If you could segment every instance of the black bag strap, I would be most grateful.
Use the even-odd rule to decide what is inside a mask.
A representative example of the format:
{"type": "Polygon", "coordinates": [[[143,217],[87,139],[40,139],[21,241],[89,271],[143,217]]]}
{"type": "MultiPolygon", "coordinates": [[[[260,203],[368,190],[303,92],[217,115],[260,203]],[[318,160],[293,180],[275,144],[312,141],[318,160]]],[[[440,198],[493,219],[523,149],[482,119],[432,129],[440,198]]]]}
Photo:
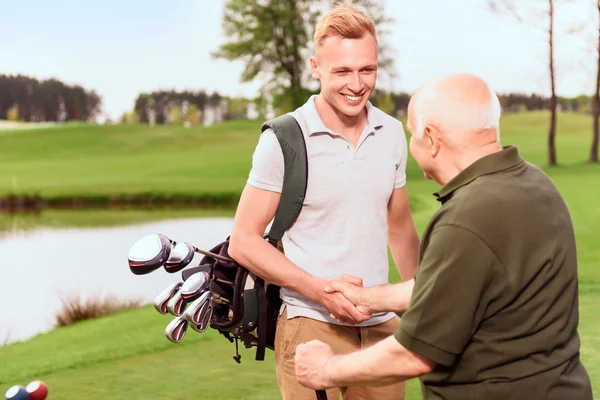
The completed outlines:
{"type": "Polygon", "coordinates": [[[284,175],[282,191],[279,205],[270,230],[266,238],[274,245],[280,241],[284,234],[295,222],[301,210],[306,193],[308,174],[308,165],[305,139],[300,126],[295,118],[289,114],[285,114],[265,122],[261,128],[261,133],[270,128],[274,131],[281,147],[284,158],[284,175]]]}
{"type": "MultiPolygon", "coordinates": [[[[267,344],[267,322],[267,311],[266,307],[258,307],[258,327],[259,331],[257,337],[257,348],[255,358],[255,360],[264,360],[265,352],[267,344]]],[[[257,291],[258,301],[258,305],[264,305],[267,301],[266,297],[266,293],[264,285],[264,281],[262,279],[256,281],[259,286],[259,290],[257,291]]]]}

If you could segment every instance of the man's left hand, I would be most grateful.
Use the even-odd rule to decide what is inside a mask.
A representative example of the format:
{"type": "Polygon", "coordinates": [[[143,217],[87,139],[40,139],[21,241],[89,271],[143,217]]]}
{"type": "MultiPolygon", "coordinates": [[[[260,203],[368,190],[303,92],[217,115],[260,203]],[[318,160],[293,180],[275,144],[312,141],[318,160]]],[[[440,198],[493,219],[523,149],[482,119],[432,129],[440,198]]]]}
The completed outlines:
{"type": "Polygon", "coordinates": [[[306,343],[298,345],[296,349],[295,362],[295,370],[297,379],[299,383],[308,388],[316,390],[328,389],[335,386],[326,372],[326,365],[334,355],[330,346],[317,340],[313,340],[306,343]]]}

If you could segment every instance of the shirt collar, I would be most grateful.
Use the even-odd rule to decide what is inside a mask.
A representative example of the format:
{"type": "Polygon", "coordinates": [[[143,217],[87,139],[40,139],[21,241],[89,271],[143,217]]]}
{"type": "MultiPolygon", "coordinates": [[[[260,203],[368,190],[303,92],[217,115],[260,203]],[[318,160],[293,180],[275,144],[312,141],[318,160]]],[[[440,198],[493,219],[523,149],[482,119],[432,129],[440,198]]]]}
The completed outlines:
{"type": "MultiPolygon", "coordinates": [[[[338,134],[325,126],[318,113],[316,108],[315,101],[318,95],[312,95],[301,109],[308,131],[309,136],[319,133],[327,133],[335,135],[339,135],[338,134]]],[[[374,132],[384,126],[377,113],[377,109],[368,100],[365,106],[367,110],[367,125],[365,126],[365,130],[372,131],[374,132]]]]}
{"type": "Polygon", "coordinates": [[[486,156],[478,160],[462,171],[455,177],[434,194],[439,202],[444,202],[458,189],[468,184],[481,176],[496,173],[513,167],[521,163],[526,162],[518,155],[518,149],[514,146],[504,146],[503,150],[486,156]]]}

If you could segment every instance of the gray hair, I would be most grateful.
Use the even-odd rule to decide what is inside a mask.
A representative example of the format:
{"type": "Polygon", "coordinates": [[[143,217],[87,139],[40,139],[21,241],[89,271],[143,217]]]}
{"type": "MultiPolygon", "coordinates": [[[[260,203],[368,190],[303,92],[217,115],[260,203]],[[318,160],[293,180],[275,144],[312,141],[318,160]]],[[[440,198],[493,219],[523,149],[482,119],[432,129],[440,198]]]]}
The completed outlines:
{"type": "Polygon", "coordinates": [[[415,124],[416,131],[414,136],[422,137],[427,123],[435,123],[446,135],[453,144],[458,145],[463,143],[466,138],[464,132],[475,132],[495,128],[497,132],[497,140],[499,141],[500,132],[499,127],[499,122],[501,114],[501,107],[499,99],[495,92],[488,85],[489,95],[489,101],[485,104],[476,105],[466,100],[464,95],[452,96],[441,95],[441,89],[438,81],[430,84],[423,86],[415,100],[414,108],[415,124]]]}

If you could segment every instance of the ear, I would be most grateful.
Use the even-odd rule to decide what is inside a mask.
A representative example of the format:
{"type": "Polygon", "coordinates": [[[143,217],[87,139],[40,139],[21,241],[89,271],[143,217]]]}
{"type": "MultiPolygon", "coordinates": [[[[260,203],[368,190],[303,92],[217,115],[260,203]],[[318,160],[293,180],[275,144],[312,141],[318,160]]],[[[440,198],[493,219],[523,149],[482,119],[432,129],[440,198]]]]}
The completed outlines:
{"type": "Polygon", "coordinates": [[[318,63],[316,57],[314,57],[314,56],[310,58],[310,64],[312,77],[315,79],[320,79],[320,75],[318,69],[318,63]]]}
{"type": "Polygon", "coordinates": [[[439,154],[441,143],[440,138],[438,134],[436,129],[432,126],[428,124],[424,130],[424,136],[428,142],[428,146],[430,151],[431,156],[434,158],[439,154]]]}

